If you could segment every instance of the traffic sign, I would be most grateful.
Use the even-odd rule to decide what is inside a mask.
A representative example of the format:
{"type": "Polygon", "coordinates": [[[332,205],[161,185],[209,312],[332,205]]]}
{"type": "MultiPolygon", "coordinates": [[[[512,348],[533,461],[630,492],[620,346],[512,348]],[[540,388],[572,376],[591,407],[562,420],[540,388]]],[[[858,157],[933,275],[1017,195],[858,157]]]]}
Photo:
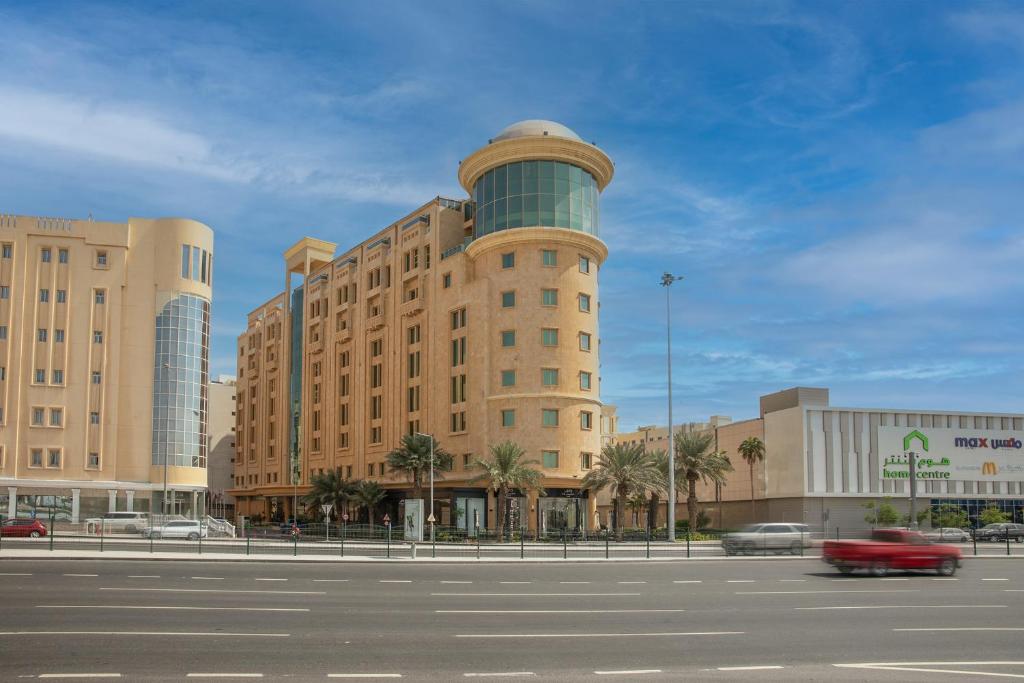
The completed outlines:
{"type": "Polygon", "coordinates": [[[333,504],[327,503],[320,506],[323,513],[325,517],[329,517],[330,513],[333,508],[333,504]]]}
{"type": "Polygon", "coordinates": [[[433,513],[432,513],[428,516],[427,521],[432,524],[436,522],[436,519],[433,513]]]}
{"type": "Polygon", "coordinates": [[[346,522],[349,520],[349,516],[348,513],[344,513],[342,516],[342,520],[346,522]]]}

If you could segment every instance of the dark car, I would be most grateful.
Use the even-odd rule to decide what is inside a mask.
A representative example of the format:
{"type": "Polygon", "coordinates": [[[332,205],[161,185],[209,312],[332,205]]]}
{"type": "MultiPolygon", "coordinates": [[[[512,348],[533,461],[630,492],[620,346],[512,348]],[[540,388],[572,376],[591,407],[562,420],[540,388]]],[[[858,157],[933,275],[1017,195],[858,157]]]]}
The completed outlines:
{"type": "Polygon", "coordinates": [[[7,537],[28,537],[37,538],[47,535],[47,530],[45,525],[37,519],[24,519],[16,518],[4,520],[0,529],[0,535],[7,537]]]}
{"type": "Polygon", "coordinates": [[[1019,543],[1024,541],[1024,524],[1010,523],[993,523],[977,529],[973,532],[977,541],[989,541],[994,542],[1005,541],[1009,539],[1019,543]]]}

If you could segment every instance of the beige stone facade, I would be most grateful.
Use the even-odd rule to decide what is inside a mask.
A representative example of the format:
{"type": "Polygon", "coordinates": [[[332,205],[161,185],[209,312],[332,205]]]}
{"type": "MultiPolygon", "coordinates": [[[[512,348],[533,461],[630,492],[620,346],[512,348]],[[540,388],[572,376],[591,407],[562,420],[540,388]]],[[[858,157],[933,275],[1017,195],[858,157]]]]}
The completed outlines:
{"type": "Polygon", "coordinates": [[[206,384],[214,234],[209,227],[189,219],[130,219],[125,223],[0,215],[0,515],[48,514],[52,507],[60,520],[72,521],[111,510],[156,510],[162,502],[165,476],[174,512],[198,512],[206,482],[206,384]]]}
{"type": "Polygon", "coordinates": [[[465,527],[477,519],[482,527],[494,525],[494,498],[475,477],[472,460],[487,457],[490,445],[515,440],[543,473],[548,496],[516,499],[512,523],[544,530],[554,527],[592,528],[594,507],[579,483],[601,448],[602,405],[599,397],[598,272],[608,250],[597,236],[597,197],[612,177],[612,164],[604,153],[561,126],[548,122],[525,122],[511,127],[461,163],[458,177],[472,199],[435,198],[354,247],[336,254],[336,244],[306,237],[285,253],[285,292],[251,312],[238,346],[237,447],[234,494],[241,514],[271,519],[288,517],[313,475],[336,468],[345,478],[381,481],[391,492],[385,508],[394,516],[410,485],[387,471],[385,460],[404,434],[429,433],[455,458],[454,469],[437,482],[435,512],[439,524],[465,527]],[[289,448],[289,435],[298,434],[296,448],[289,448]]]}
{"type": "Polygon", "coordinates": [[[226,492],[234,487],[234,463],[236,448],[236,385],[235,378],[230,376],[221,376],[209,383],[208,456],[208,480],[206,509],[211,516],[222,519],[230,520],[234,519],[234,499],[226,492]]]}

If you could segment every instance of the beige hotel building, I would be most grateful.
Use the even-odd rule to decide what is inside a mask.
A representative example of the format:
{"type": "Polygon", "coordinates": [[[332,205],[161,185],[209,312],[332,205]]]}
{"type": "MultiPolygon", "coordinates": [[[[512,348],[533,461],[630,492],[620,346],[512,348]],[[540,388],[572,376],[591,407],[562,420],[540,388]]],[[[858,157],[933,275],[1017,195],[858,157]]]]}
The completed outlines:
{"type": "Polygon", "coordinates": [[[197,514],[206,488],[208,352],[214,235],[209,227],[189,219],[130,219],[125,223],[0,215],[0,516],[48,516],[53,509],[59,521],[76,523],[112,510],[160,510],[166,481],[169,512],[197,514]]]}
{"type": "Polygon", "coordinates": [[[454,468],[437,481],[434,512],[439,524],[467,528],[494,526],[495,500],[470,466],[474,458],[488,458],[489,446],[509,439],[519,443],[544,474],[545,497],[531,493],[514,501],[512,523],[533,528],[594,528],[595,500],[579,485],[601,448],[601,404],[599,396],[598,272],[608,250],[599,237],[599,195],[612,179],[614,165],[606,154],[559,123],[526,120],[508,127],[462,161],[457,173],[467,199],[435,198],[354,246],[339,252],[333,242],[306,237],[284,253],[283,292],[251,312],[238,344],[236,460],[234,496],[239,514],[281,520],[293,514],[293,496],[303,496],[313,475],[335,469],[348,479],[373,479],[385,485],[390,493],[383,507],[395,520],[410,483],[388,471],[386,457],[407,433],[426,432],[455,457],[454,468]]]}

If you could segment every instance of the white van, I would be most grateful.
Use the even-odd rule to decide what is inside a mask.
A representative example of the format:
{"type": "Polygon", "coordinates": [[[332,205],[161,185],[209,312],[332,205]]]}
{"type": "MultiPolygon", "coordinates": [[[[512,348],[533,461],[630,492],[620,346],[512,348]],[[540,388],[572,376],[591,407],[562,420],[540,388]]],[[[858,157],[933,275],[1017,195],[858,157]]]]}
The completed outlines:
{"type": "Polygon", "coordinates": [[[113,532],[139,533],[144,529],[150,525],[149,514],[145,512],[137,512],[119,511],[105,513],[101,519],[104,532],[108,533],[113,532]]]}

